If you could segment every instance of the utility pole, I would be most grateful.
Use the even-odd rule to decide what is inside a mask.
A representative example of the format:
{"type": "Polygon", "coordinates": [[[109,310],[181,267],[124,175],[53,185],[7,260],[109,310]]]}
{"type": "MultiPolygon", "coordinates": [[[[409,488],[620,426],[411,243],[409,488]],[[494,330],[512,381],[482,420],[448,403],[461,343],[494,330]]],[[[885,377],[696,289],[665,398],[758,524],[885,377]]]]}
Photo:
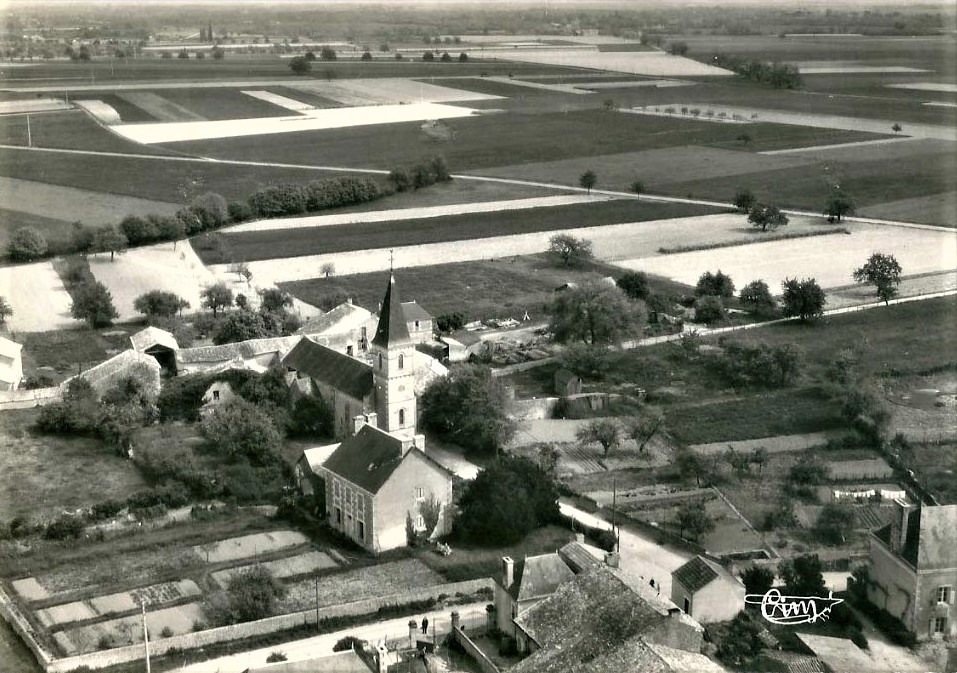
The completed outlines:
{"type": "Polygon", "coordinates": [[[320,626],[319,613],[319,598],[318,579],[318,575],[314,576],[315,584],[315,606],[317,626],[317,635],[321,632],[320,626]]]}
{"type": "Polygon", "coordinates": [[[617,505],[616,507],[617,496],[616,477],[613,477],[613,500],[612,523],[613,529],[612,531],[616,538],[615,547],[615,551],[620,552],[620,546],[619,535],[617,525],[617,505]]]}
{"type": "Polygon", "coordinates": [[[30,119],[30,115],[28,114],[26,115],[27,127],[28,143],[28,147],[32,147],[32,137],[30,119]]]}
{"type": "Polygon", "coordinates": [[[145,599],[141,602],[143,626],[144,644],[145,651],[146,673],[150,673],[151,669],[149,647],[149,637],[146,620],[146,612],[145,607],[146,603],[145,599]]]}

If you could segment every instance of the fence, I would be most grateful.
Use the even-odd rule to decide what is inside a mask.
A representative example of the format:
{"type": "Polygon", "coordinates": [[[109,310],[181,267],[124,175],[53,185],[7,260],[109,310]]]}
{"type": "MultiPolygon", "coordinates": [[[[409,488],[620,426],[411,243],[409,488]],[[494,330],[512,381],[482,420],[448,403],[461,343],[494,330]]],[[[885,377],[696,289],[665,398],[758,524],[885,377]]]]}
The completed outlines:
{"type": "Polygon", "coordinates": [[[49,387],[51,388],[29,389],[23,389],[8,391],[0,391],[0,411],[6,410],[25,409],[31,408],[45,404],[58,401],[62,398],[63,391],[61,387],[49,387]]]}
{"type": "MultiPolygon", "coordinates": [[[[298,612],[279,616],[160,639],[149,643],[152,656],[160,656],[175,648],[182,651],[219,643],[265,635],[297,628],[336,618],[370,615],[383,608],[393,608],[428,600],[438,600],[441,595],[471,594],[483,589],[491,591],[494,586],[493,580],[487,578],[446,584],[370,599],[298,612]]],[[[0,586],[0,615],[7,620],[37,657],[38,661],[47,673],[62,673],[84,666],[95,669],[133,661],[144,657],[144,646],[140,644],[57,659],[38,643],[36,634],[25,617],[0,586]]]]}

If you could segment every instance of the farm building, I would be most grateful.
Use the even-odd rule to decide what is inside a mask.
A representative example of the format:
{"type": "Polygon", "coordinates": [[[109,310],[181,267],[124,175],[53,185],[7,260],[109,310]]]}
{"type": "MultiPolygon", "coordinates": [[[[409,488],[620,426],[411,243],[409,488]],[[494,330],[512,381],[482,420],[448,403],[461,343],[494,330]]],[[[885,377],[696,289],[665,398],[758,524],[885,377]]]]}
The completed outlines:
{"type": "Polygon", "coordinates": [[[205,392],[202,401],[202,405],[199,411],[200,417],[204,418],[210,414],[221,405],[237,397],[229,381],[214,381],[205,392]]]}
{"type": "Polygon", "coordinates": [[[303,337],[299,336],[280,337],[248,340],[243,342],[181,349],[176,352],[176,369],[178,374],[182,375],[202,372],[209,373],[231,368],[248,369],[262,373],[279,362],[297,343],[303,337]]]}
{"type": "Polygon", "coordinates": [[[527,557],[520,561],[516,561],[509,557],[502,557],[502,574],[495,587],[495,603],[496,625],[500,631],[514,638],[516,629],[514,621],[519,615],[557,591],[560,586],[573,578],[577,573],[602,564],[606,555],[603,550],[584,543],[584,535],[578,534],[576,541],[568,543],[556,552],[527,557]]]}
{"type": "Polygon", "coordinates": [[[735,577],[719,564],[699,555],[693,558],[672,572],[672,589],[671,600],[687,614],[703,624],[730,620],[744,608],[745,588],[735,577]]]}
{"type": "Polygon", "coordinates": [[[22,359],[21,353],[22,349],[22,345],[6,338],[0,336],[0,390],[4,390],[8,391],[17,389],[23,376],[22,359]]]}
{"type": "Polygon", "coordinates": [[[321,488],[319,482],[325,482],[322,473],[322,467],[335,450],[339,447],[339,443],[332,444],[305,449],[296,464],[295,473],[297,486],[303,495],[311,495],[321,488]]]}
{"type": "Polygon", "coordinates": [[[451,522],[445,509],[452,500],[452,472],[425,454],[423,435],[395,436],[366,422],[354,435],[344,440],[332,453],[321,468],[326,483],[326,508],[331,526],[374,554],[408,544],[406,523],[409,518],[415,530],[433,536],[447,533],[451,522]],[[432,531],[427,530],[424,507],[433,499],[440,505],[438,522],[432,531]]]}
{"type": "Polygon", "coordinates": [[[467,362],[472,355],[476,355],[480,352],[482,341],[474,332],[464,330],[460,330],[451,334],[439,336],[439,340],[447,346],[449,362],[467,362]]]}
{"type": "Polygon", "coordinates": [[[433,341],[433,327],[434,319],[428,312],[414,301],[401,302],[402,313],[410,336],[414,344],[427,343],[433,341]]]}
{"type": "Polygon", "coordinates": [[[605,673],[631,673],[635,671],[720,673],[726,670],[700,653],[703,630],[701,626],[666,599],[649,592],[643,581],[635,582],[623,572],[602,565],[581,573],[562,585],[555,593],[516,618],[518,651],[529,656],[508,670],[514,673],[555,673],[578,670],[601,671],[605,673]]]}
{"type": "Polygon", "coordinates": [[[918,506],[896,501],[897,518],[890,524],[872,533],[870,541],[869,563],[868,600],[897,618],[921,640],[957,635],[957,611],[954,606],[957,589],[957,505],[939,506],[918,506]]]}
{"type": "Polygon", "coordinates": [[[554,390],[556,394],[562,397],[580,394],[582,391],[582,382],[581,378],[569,370],[564,368],[560,368],[555,372],[554,379],[554,390]]]}
{"type": "Polygon", "coordinates": [[[368,334],[374,332],[378,319],[376,315],[348,300],[322,315],[307,319],[297,333],[305,335],[326,346],[356,356],[368,350],[368,334]]]}
{"type": "Polygon", "coordinates": [[[155,357],[130,349],[124,351],[78,375],[90,383],[98,395],[101,395],[121,380],[127,377],[134,377],[144,380],[158,393],[160,388],[161,368],[155,357]]]}
{"type": "Polygon", "coordinates": [[[172,375],[176,375],[176,354],[179,349],[179,345],[173,334],[165,330],[150,326],[130,336],[131,345],[134,350],[154,357],[160,365],[163,371],[172,375]]]}

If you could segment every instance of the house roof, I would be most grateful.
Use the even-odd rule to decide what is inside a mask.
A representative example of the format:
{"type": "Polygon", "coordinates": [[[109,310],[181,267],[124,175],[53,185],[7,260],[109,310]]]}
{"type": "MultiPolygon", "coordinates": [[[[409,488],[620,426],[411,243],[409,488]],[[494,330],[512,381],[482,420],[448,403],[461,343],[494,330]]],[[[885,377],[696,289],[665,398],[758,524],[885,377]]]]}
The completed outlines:
{"type": "Polygon", "coordinates": [[[326,460],[323,466],[326,470],[371,493],[376,493],[385,483],[404,458],[402,451],[403,441],[370,425],[364,425],[358,433],[344,440],[326,460]]]}
{"type": "Polygon", "coordinates": [[[130,341],[133,349],[141,352],[157,345],[165,347],[175,351],[179,349],[179,344],[171,332],[150,326],[130,336],[130,341]]]}
{"type": "Polygon", "coordinates": [[[919,533],[916,565],[919,570],[950,568],[957,566],[957,505],[945,506],[922,506],[920,510],[919,533]]]}
{"type": "Polygon", "coordinates": [[[770,649],[765,649],[754,663],[758,669],[770,673],[826,673],[822,661],[814,656],[792,652],[788,652],[770,649]]]}
{"type": "Polygon", "coordinates": [[[265,665],[261,667],[246,669],[243,673],[369,673],[373,670],[354,649],[302,661],[286,662],[265,665]]]}
{"type": "Polygon", "coordinates": [[[522,561],[516,562],[514,572],[514,581],[507,591],[518,601],[533,599],[551,595],[564,583],[574,578],[575,574],[556,551],[555,553],[527,557],[522,561]]]}
{"type": "Polygon", "coordinates": [[[513,621],[539,644],[540,649],[510,669],[510,673],[629,673],[636,671],[654,673],[704,671],[724,671],[701,655],[673,652],[669,649],[658,651],[643,640],[644,636],[670,619],[668,612],[653,605],[624,582],[613,569],[602,566],[581,573],[562,585],[557,592],[520,614],[513,621]]]}
{"type": "Polygon", "coordinates": [[[481,341],[480,337],[472,331],[464,330],[460,330],[447,335],[440,336],[440,339],[446,342],[450,340],[455,342],[465,347],[471,346],[481,341]]]}
{"type": "Polygon", "coordinates": [[[283,366],[293,369],[330,386],[357,400],[362,400],[374,390],[374,380],[372,367],[354,358],[317,343],[307,338],[302,338],[290,352],[286,354],[282,361],[283,366]]]}
{"type": "Polygon", "coordinates": [[[318,474],[320,469],[332,454],[340,445],[340,442],[327,445],[314,447],[304,449],[300,460],[304,459],[314,474],[318,474]]]}
{"type": "Polygon", "coordinates": [[[246,340],[242,342],[180,349],[177,353],[177,363],[184,364],[218,363],[238,359],[247,359],[270,353],[282,354],[293,348],[303,337],[297,335],[293,336],[246,340]]]}
{"type": "Polygon", "coordinates": [[[22,345],[4,337],[0,336],[0,356],[11,358],[18,358],[23,347],[22,345]]]}
{"type": "Polygon", "coordinates": [[[372,320],[373,314],[366,309],[349,302],[345,302],[335,307],[325,314],[307,319],[300,328],[299,333],[309,335],[331,335],[345,333],[361,327],[364,322],[372,320]]]}
{"type": "Polygon", "coordinates": [[[390,279],[383,302],[376,333],[372,341],[374,345],[385,348],[402,344],[409,344],[411,340],[403,313],[401,302],[394,275],[390,275],[390,279]]]}
{"type": "Polygon", "coordinates": [[[686,673],[726,673],[726,669],[703,654],[686,651],[654,643],[642,643],[665,663],[667,671],[686,673]]]}
{"type": "Polygon", "coordinates": [[[672,579],[679,581],[689,592],[694,593],[707,585],[714,580],[718,578],[721,573],[719,571],[720,566],[709,561],[698,555],[693,558],[672,572],[672,579]]]}
{"type": "Polygon", "coordinates": [[[423,321],[432,320],[432,316],[423,308],[414,301],[402,302],[401,306],[403,314],[407,323],[417,320],[423,321]]]}
{"type": "Polygon", "coordinates": [[[860,673],[864,671],[871,673],[889,673],[895,669],[886,660],[875,657],[857,647],[853,642],[847,639],[803,633],[795,633],[796,637],[819,659],[825,664],[826,668],[834,673],[860,673]]]}
{"type": "Polygon", "coordinates": [[[568,543],[558,550],[558,554],[570,569],[575,573],[579,573],[589,568],[599,566],[604,562],[605,552],[599,548],[576,541],[568,543]]]}

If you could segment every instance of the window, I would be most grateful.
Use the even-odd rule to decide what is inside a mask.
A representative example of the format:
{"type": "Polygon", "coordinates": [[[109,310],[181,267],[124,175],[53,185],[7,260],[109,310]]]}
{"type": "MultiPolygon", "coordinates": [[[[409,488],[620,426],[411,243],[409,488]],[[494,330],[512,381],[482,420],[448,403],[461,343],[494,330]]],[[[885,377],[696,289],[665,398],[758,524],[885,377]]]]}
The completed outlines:
{"type": "Polygon", "coordinates": [[[358,523],[358,536],[360,540],[364,540],[365,538],[364,522],[360,521],[358,523]]]}
{"type": "Polygon", "coordinates": [[[946,633],[947,629],[947,617],[935,617],[932,624],[932,633],[937,634],[942,634],[946,633]]]}
{"type": "Polygon", "coordinates": [[[416,529],[420,530],[425,528],[424,518],[420,515],[417,515],[415,521],[415,525],[416,529]]]}
{"type": "Polygon", "coordinates": [[[347,348],[346,354],[351,357],[354,353],[354,350],[352,345],[348,345],[347,348]]]}
{"type": "Polygon", "coordinates": [[[950,603],[952,598],[952,591],[953,591],[951,586],[942,586],[937,588],[936,594],[938,603],[950,603]]]}
{"type": "Polygon", "coordinates": [[[398,358],[398,369],[404,369],[404,355],[400,354],[398,358]]]}
{"type": "Polygon", "coordinates": [[[417,331],[420,327],[420,322],[419,320],[415,320],[414,323],[414,327],[417,331]]]}
{"type": "Polygon", "coordinates": [[[690,611],[691,607],[690,600],[686,597],[685,596],[683,603],[683,608],[685,613],[690,615],[690,611]]]}
{"type": "Polygon", "coordinates": [[[399,426],[404,426],[405,424],[405,410],[400,408],[399,413],[399,426]]]}
{"type": "Polygon", "coordinates": [[[220,398],[220,391],[214,389],[213,394],[213,400],[217,402],[220,398]]]}
{"type": "Polygon", "coordinates": [[[383,369],[383,357],[382,353],[378,353],[378,366],[380,370],[383,369]]]}
{"type": "Polygon", "coordinates": [[[336,524],[341,525],[342,523],[342,511],[340,507],[336,507],[335,510],[335,520],[336,524]]]}
{"type": "Polygon", "coordinates": [[[415,497],[417,500],[422,499],[424,499],[424,488],[420,487],[416,487],[415,490],[415,497]]]}

